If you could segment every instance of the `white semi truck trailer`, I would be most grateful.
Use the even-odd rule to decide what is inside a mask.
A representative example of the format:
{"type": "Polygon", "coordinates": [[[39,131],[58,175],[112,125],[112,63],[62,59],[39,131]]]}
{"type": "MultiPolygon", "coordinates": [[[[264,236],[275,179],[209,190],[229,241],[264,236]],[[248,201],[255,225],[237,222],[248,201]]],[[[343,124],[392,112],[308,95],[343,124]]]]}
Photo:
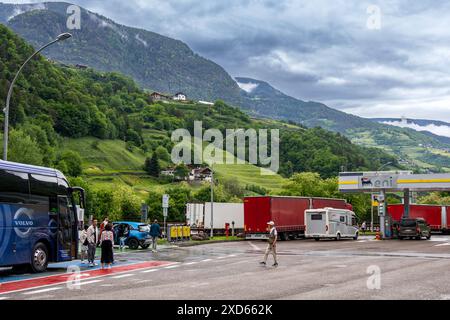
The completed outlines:
{"type": "MultiPolygon", "coordinates": [[[[234,224],[235,234],[244,231],[244,203],[213,203],[213,214],[212,218],[213,222],[213,229],[219,232],[224,230],[227,222],[229,225],[230,231],[234,224]]],[[[210,201],[205,203],[188,203],[186,209],[186,219],[189,226],[196,228],[202,228],[209,231],[211,227],[211,205],[210,201]]]]}

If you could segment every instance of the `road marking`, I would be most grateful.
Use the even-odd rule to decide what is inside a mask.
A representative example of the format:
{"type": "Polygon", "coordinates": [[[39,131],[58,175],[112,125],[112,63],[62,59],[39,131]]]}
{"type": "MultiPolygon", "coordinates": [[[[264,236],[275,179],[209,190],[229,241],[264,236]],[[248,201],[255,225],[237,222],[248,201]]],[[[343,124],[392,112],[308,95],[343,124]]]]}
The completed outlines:
{"type": "Polygon", "coordinates": [[[230,254],[232,255],[228,255],[227,257],[236,257],[238,255],[234,254],[230,254]]]}
{"type": "Polygon", "coordinates": [[[36,296],[32,296],[24,300],[41,300],[46,299],[51,300],[49,299],[54,299],[55,296],[53,295],[38,295],[36,296]]]}
{"type": "Polygon", "coordinates": [[[104,280],[90,280],[92,281],[81,282],[78,284],[77,284],[78,286],[90,284],[101,282],[104,280]]]}
{"type": "Polygon", "coordinates": [[[5,300],[9,299],[9,297],[0,297],[0,300],[5,300]]]}
{"type": "MultiPolygon", "coordinates": [[[[41,288],[59,285],[63,284],[70,280],[74,273],[62,273],[60,274],[47,276],[34,278],[9,281],[0,283],[0,295],[15,292],[27,291],[31,289],[41,288]]],[[[173,262],[161,261],[147,261],[149,262],[136,263],[134,264],[120,265],[109,270],[91,270],[88,272],[81,272],[80,277],[85,277],[82,275],[89,273],[90,277],[87,279],[92,279],[106,277],[113,275],[127,273],[131,271],[134,271],[152,268],[173,264],[173,262]]]]}
{"type": "Polygon", "coordinates": [[[441,295],[440,300],[450,300],[450,295],[441,295]]]}
{"type": "Polygon", "coordinates": [[[444,243],[440,244],[434,245],[434,247],[446,246],[450,246],[450,243],[444,243]]]}
{"type": "Polygon", "coordinates": [[[141,273],[149,273],[158,271],[160,269],[151,269],[149,270],[141,271],[141,273]]]}
{"type": "Polygon", "coordinates": [[[211,259],[206,259],[204,260],[200,261],[202,262],[208,262],[213,260],[211,259]]]}
{"type": "Polygon", "coordinates": [[[228,257],[226,256],[222,256],[220,257],[216,258],[218,259],[224,259],[228,257]]]}
{"type": "Polygon", "coordinates": [[[167,269],[173,269],[179,267],[179,265],[174,265],[165,267],[163,268],[167,269]]]}
{"type": "Polygon", "coordinates": [[[133,274],[125,274],[121,275],[112,277],[112,279],[119,279],[129,277],[135,275],[133,274]]]}
{"type": "Polygon", "coordinates": [[[450,241],[450,238],[446,237],[437,237],[433,236],[427,241],[432,242],[446,242],[450,241]]]}
{"type": "Polygon", "coordinates": [[[53,291],[64,289],[61,287],[56,287],[54,288],[50,288],[38,290],[27,292],[23,293],[23,295],[28,295],[37,294],[53,291]]]}
{"type": "Polygon", "coordinates": [[[203,283],[194,284],[190,286],[191,288],[195,288],[203,286],[207,286],[210,284],[207,282],[203,283]]]}
{"type": "Polygon", "coordinates": [[[249,245],[255,250],[260,251],[261,249],[257,246],[251,242],[248,242],[249,245]]]}
{"type": "Polygon", "coordinates": [[[191,265],[199,263],[197,262],[187,262],[189,263],[184,263],[184,265],[191,265]]]}

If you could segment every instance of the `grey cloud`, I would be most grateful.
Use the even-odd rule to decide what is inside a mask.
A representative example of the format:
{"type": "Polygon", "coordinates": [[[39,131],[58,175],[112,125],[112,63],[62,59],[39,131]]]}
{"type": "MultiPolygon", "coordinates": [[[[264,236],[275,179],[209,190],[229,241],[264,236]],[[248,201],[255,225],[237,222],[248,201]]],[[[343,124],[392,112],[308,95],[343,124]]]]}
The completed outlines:
{"type": "Polygon", "coordinates": [[[371,1],[347,0],[226,0],[130,0],[126,1],[112,0],[72,0],[77,4],[108,17],[120,23],[153,31],[184,41],[196,52],[219,63],[233,76],[246,76],[264,80],[290,95],[306,100],[314,100],[326,103],[333,107],[365,116],[409,116],[450,121],[450,93],[450,75],[447,67],[450,62],[450,3],[446,1],[383,0],[371,1]],[[381,30],[370,30],[365,26],[368,18],[367,6],[377,4],[381,10],[381,30]]]}

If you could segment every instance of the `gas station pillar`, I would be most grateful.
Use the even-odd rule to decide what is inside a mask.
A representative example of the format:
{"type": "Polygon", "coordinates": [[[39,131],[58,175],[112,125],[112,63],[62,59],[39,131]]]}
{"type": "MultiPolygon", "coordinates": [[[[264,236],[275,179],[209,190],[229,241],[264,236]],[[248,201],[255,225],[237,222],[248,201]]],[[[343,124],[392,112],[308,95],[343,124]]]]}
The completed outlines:
{"type": "Polygon", "coordinates": [[[404,192],[404,212],[403,216],[404,218],[408,218],[410,215],[410,189],[405,189],[404,192]]]}

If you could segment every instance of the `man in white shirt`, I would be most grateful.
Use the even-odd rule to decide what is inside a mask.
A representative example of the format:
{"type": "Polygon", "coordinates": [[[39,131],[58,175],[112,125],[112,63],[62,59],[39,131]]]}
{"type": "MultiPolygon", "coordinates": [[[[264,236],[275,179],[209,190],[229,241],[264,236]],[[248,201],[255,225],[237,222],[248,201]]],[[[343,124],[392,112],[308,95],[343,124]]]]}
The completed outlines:
{"type": "Polygon", "coordinates": [[[97,265],[95,262],[95,257],[96,249],[99,238],[99,231],[97,225],[97,220],[93,220],[92,225],[88,228],[87,232],[88,248],[88,261],[90,265],[90,267],[93,267],[97,265]]]}
{"type": "Polygon", "coordinates": [[[275,267],[278,266],[276,250],[277,234],[278,236],[277,231],[275,227],[275,222],[271,221],[266,224],[268,225],[270,229],[269,233],[268,246],[265,253],[264,257],[264,261],[259,264],[264,265],[266,265],[269,253],[272,253],[273,259],[274,257],[274,262],[273,266],[275,267]]]}

